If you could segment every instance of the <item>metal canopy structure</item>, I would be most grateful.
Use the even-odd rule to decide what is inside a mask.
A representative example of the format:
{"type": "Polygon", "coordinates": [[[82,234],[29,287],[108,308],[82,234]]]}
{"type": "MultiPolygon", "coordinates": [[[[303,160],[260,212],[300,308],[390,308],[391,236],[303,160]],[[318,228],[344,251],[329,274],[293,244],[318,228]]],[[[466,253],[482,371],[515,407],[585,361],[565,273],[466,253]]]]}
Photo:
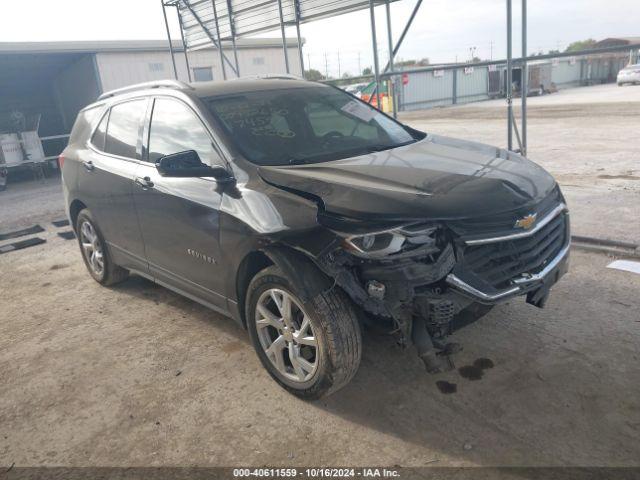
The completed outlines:
{"type": "MultiPolygon", "coordinates": [[[[227,80],[227,67],[236,77],[241,75],[236,43],[236,39],[279,29],[282,37],[283,53],[287,73],[290,73],[285,27],[295,25],[301,72],[304,72],[300,24],[369,8],[374,65],[373,79],[375,83],[374,92],[369,98],[369,103],[375,98],[380,109],[380,83],[383,79],[394,80],[407,71],[395,71],[393,61],[423,1],[417,0],[413,9],[396,43],[392,40],[390,3],[400,0],[161,0],[167,34],[171,47],[171,38],[165,7],[175,7],[178,15],[182,44],[188,71],[188,51],[212,46],[218,50],[224,79],[227,80]],[[389,62],[380,71],[374,9],[379,5],[384,5],[386,10],[389,62]],[[233,61],[228,58],[222,47],[230,42],[233,52],[233,61]]],[[[515,131],[520,153],[527,154],[526,93],[521,97],[522,109],[521,136],[518,129],[513,111],[512,70],[514,66],[512,54],[512,0],[506,0],[507,73],[507,141],[509,150],[513,150],[513,135],[515,131]]],[[[523,82],[527,82],[527,0],[522,0],[522,55],[519,61],[523,74],[523,82]]],[[[170,47],[175,78],[177,78],[173,48],[170,47]]],[[[462,68],[465,64],[447,66],[447,68],[462,68]]],[[[396,117],[396,102],[392,101],[393,113],[396,117]]]]}
{"type": "MultiPolygon", "coordinates": [[[[290,73],[285,31],[285,26],[296,26],[300,64],[302,69],[303,63],[300,24],[364,9],[371,6],[373,0],[190,0],[161,0],[168,36],[170,37],[165,8],[169,6],[176,7],[180,24],[181,36],[185,51],[208,47],[212,45],[219,50],[224,79],[227,79],[226,66],[237,76],[241,75],[237,56],[236,39],[280,29],[283,41],[283,52],[287,73],[290,73]],[[231,42],[234,58],[232,63],[220,47],[225,42],[231,42]]],[[[377,0],[381,4],[388,4],[399,0],[377,0]]]]}
{"type": "Polygon", "coordinates": [[[369,6],[368,0],[283,0],[176,0],[175,4],[178,8],[182,20],[185,42],[188,50],[209,45],[210,41],[207,31],[218,40],[230,40],[281,29],[281,25],[293,25],[298,22],[303,23],[363,9],[369,6]]]}

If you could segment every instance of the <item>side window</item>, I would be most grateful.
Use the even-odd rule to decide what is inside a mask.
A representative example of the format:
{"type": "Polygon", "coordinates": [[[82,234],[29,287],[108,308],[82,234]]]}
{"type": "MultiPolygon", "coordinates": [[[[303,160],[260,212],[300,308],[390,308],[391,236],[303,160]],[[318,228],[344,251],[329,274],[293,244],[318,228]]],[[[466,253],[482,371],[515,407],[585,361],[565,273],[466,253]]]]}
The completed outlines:
{"type": "Polygon", "coordinates": [[[109,115],[108,110],[103,116],[91,139],[91,143],[99,150],[104,151],[105,140],[105,136],[107,127],[107,123],[109,115]]]}
{"type": "Polygon", "coordinates": [[[379,140],[379,131],[375,124],[364,122],[338,111],[331,105],[324,103],[309,102],[306,106],[306,111],[309,122],[314,133],[318,137],[322,137],[330,132],[338,132],[347,137],[356,136],[364,139],[375,140],[379,140]]]}
{"type": "Polygon", "coordinates": [[[146,99],[139,99],[115,105],[111,108],[105,140],[105,152],[133,159],[137,158],[136,151],[136,146],[138,141],[141,122],[145,112],[147,103],[146,99]]]}
{"type": "Polygon", "coordinates": [[[209,134],[200,120],[191,109],[184,104],[176,100],[163,98],[159,98],[155,100],[152,116],[149,139],[149,161],[154,162],[163,156],[195,149],[203,163],[213,166],[224,164],[214,148],[209,134]]]}

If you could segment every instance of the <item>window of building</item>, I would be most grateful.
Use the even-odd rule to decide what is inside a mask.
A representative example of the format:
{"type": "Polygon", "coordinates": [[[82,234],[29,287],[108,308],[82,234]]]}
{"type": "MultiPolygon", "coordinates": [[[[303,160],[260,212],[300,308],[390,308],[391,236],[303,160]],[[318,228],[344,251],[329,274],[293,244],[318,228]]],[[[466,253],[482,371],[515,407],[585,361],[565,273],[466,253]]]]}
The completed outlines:
{"type": "Polygon", "coordinates": [[[265,63],[265,58],[263,57],[254,57],[252,60],[253,65],[264,65],[265,63]]]}
{"type": "Polygon", "coordinates": [[[164,71],[164,64],[162,63],[148,63],[149,71],[154,72],[160,72],[164,71]]]}
{"type": "Polygon", "coordinates": [[[154,162],[163,156],[195,149],[202,162],[211,166],[219,165],[223,163],[213,146],[211,137],[200,120],[191,109],[184,104],[176,100],[161,98],[155,100],[152,116],[149,143],[149,161],[154,162]]]}
{"type": "Polygon", "coordinates": [[[118,104],[112,107],[109,117],[105,141],[105,151],[108,153],[129,158],[137,158],[136,151],[141,123],[143,117],[145,113],[147,103],[147,99],[139,99],[118,104]]]}
{"type": "Polygon", "coordinates": [[[213,80],[213,75],[211,67],[193,67],[193,75],[194,81],[198,82],[205,81],[209,81],[213,80]]]}

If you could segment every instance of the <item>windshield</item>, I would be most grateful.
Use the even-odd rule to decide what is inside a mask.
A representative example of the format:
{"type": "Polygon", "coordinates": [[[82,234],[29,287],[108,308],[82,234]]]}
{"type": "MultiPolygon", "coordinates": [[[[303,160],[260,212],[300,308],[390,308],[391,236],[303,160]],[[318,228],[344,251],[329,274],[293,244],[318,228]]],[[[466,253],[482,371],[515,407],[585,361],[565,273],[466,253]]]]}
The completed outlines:
{"type": "Polygon", "coordinates": [[[283,165],[322,162],[388,149],[414,142],[415,138],[399,123],[366,104],[335,88],[317,85],[311,87],[250,92],[204,99],[210,109],[234,140],[236,145],[248,160],[259,165],[283,165]]]}

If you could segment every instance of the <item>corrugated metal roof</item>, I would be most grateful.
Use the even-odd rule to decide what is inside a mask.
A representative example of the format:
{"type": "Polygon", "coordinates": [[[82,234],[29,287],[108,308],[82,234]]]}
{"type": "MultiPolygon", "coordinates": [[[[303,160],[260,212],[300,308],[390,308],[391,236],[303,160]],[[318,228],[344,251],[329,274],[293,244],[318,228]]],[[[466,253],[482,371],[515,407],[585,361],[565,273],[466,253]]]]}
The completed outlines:
{"type": "MultiPolygon", "coordinates": [[[[232,19],[236,38],[246,37],[257,33],[278,30],[280,26],[280,15],[279,4],[282,8],[282,19],[285,24],[291,25],[296,19],[294,0],[175,0],[182,23],[183,30],[188,49],[196,49],[211,43],[211,38],[227,40],[231,39],[231,17],[232,19]],[[232,15],[229,14],[231,8],[232,15]]],[[[298,0],[301,23],[339,15],[367,8],[370,0],[298,0]]],[[[380,4],[380,0],[375,1],[380,4]]]]}

